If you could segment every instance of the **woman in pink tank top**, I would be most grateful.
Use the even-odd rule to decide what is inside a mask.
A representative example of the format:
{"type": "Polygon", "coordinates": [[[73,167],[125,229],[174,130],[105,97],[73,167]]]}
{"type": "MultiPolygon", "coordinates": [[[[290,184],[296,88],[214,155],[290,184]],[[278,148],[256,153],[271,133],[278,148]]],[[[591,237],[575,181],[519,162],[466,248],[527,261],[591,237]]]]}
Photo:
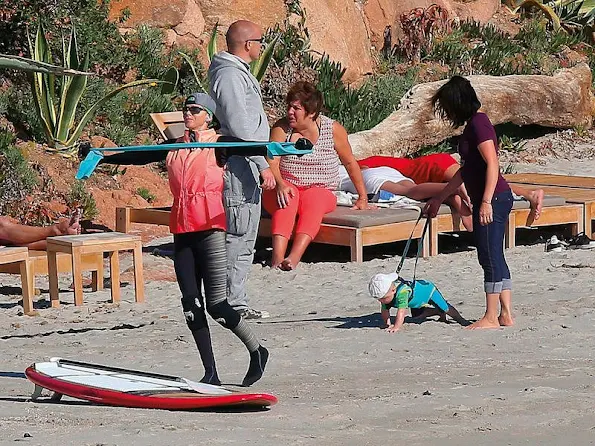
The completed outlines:
{"type": "Polygon", "coordinates": [[[359,195],[353,209],[369,209],[366,191],[359,166],[352,153],[345,128],[338,123],[320,113],[323,103],[322,93],[310,82],[299,81],[291,87],[286,97],[287,109],[287,117],[280,120],[273,126],[271,133],[271,141],[294,141],[303,137],[315,143],[311,154],[300,156],[287,156],[280,159],[269,160],[277,185],[276,190],[263,191],[263,205],[272,218],[273,251],[272,258],[272,267],[278,267],[283,270],[293,270],[297,266],[310,242],[316,237],[325,214],[336,209],[336,198],[332,191],[336,189],[339,182],[339,163],[344,165],[359,195]],[[295,237],[290,253],[286,257],[287,245],[295,226],[295,237]]]}

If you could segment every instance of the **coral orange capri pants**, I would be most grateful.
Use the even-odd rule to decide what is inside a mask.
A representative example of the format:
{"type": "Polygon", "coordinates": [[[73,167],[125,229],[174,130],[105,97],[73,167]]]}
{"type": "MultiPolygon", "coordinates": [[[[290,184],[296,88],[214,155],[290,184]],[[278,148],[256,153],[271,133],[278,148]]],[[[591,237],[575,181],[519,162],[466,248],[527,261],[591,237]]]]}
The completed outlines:
{"type": "Polygon", "coordinates": [[[336,197],[330,190],[320,187],[298,188],[290,184],[291,188],[293,189],[294,195],[285,208],[280,208],[278,203],[276,190],[267,190],[263,192],[263,204],[265,209],[271,216],[272,235],[280,235],[289,239],[295,226],[295,230],[296,234],[303,233],[314,239],[319,231],[324,215],[332,211],[336,208],[336,197]]]}

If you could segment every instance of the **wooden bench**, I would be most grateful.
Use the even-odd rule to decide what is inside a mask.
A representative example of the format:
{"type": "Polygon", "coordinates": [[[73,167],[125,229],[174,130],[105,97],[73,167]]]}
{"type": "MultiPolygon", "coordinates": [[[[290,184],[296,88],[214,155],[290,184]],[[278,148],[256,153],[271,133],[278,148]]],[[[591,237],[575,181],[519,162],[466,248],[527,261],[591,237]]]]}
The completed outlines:
{"type": "Polygon", "coordinates": [[[525,184],[521,185],[529,190],[542,189],[546,194],[559,196],[564,198],[567,203],[577,204],[583,206],[583,229],[586,235],[592,238],[595,236],[594,220],[595,220],[595,189],[582,189],[571,187],[549,186],[525,184]]]}
{"type": "Polygon", "coordinates": [[[595,177],[561,175],[553,174],[529,173],[522,173],[518,174],[509,174],[504,176],[508,182],[517,183],[523,185],[535,185],[552,186],[574,188],[591,189],[595,189],[595,177]]]}
{"type": "MultiPolygon", "coordinates": [[[[528,201],[524,200],[515,200],[514,204],[507,223],[505,237],[505,248],[511,248],[516,246],[516,229],[524,227],[537,227],[557,225],[570,225],[572,233],[575,235],[579,233],[583,230],[583,207],[580,205],[566,202],[565,198],[558,196],[546,196],[540,218],[536,221],[530,220],[530,205],[528,201]]],[[[441,233],[446,233],[466,230],[458,219],[454,219],[450,213],[446,213],[433,218],[430,228],[430,256],[438,255],[438,235],[441,233]]]]}
{"type": "MultiPolygon", "coordinates": [[[[364,211],[355,211],[340,205],[335,211],[325,215],[321,229],[313,242],[351,247],[351,260],[357,262],[363,261],[363,247],[404,240],[408,239],[420,211],[409,209],[384,209],[364,211]]],[[[169,225],[169,208],[127,208],[116,208],[116,228],[118,232],[126,233],[130,231],[132,223],[138,223],[162,225],[169,225]]],[[[259,236],[270,236],[270,218],[264,214],[259,226],[259,236]]],[[[423,226],[420,222],[414,234],[414,238],[420,238],[423,226]]],[[[423,253],[425,257],[429,252],[429,245],[428,238],[425,239],[423,253]]]]}
{"type": "Polygon", "coordinates": [[[74,293],[75,305],[83,305],[82,285],[83,257],[87,255],[101,255],[106,252],[110,254],[111,302],[120,302],[120,286],[119,251],[126,250],[133,250],[135,289],[135,302],[144,302],[144,292],[142,258],[142,245],[140,237],[112,232],[108,233],[57,236],[47,238],[48,271],[51,303],[52,307],[59,307],[58,268],[58,262],[59,252],[68,254],[72,265],[71,269],[74,283],[74,293]]]}
{"type": "Polygon", "coordinates": [[[23,309],[25,314],[30,314],[33,310],[33,304],[32,299],[34,291],[33,290],[33,275],[30,268],[28,253],[28,249],[25,247],[4,247],[0,249],[0,265],[16,265],[19,270],[21,278],[21,285],[23,300],[23,309]]]}
{"type": "MultiPolygon", "coordinates": [[[[344,206],[338,206],[334,211],[325,215],[319,232],[312,242],[350,247],[351,253],[351,262],[363,262],[363,247],[406,240],[410,237],[419,215],[419,209],[393,208],[370,210],[354,210],[344,206]]],[[[271,237],[271,218],[263,212],[259,227],[259,236],[271,237]]],[[[420,239],[423,228],[423,222],[419,222],[413,233],[413,238],[420,239]]],[[[424,257],[429,256],[429,237],[426,237],[423,244],[422,252],[424,257]]]]}

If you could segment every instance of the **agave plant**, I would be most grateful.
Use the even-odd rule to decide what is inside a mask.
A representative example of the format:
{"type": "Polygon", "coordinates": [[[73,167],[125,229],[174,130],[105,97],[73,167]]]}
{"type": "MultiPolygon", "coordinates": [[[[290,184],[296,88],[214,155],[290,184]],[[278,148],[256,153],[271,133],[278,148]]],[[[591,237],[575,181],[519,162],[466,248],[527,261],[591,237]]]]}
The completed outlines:
{"type": "Polygon", "coordinates": [[[555,0],[551,1],[533,0],[525,0],[519,1],[511,0],[506,3],[513,8],[514,12],[529,9],[538,9],[545,15],[552,24],[554,30],[563,29],[570,33],[579,33],[585,31],[591,31],[595,23],[595,0],[555,0]]]}
{"type": "Polygon", "coordinates": [[[155,86],[164,81],[153,79],[148,79],[131,82],[116,88],[99,100],[85,112],[76,127],[74,122],[77,109],[87,86],[89,62],[88,53],[81,59],[79,55],[76,33],[74,26],[71,30],[68,47],[64,38],[62,42],[63,60],[63,67],[53,65],[51,52],[42,25],[38,26],[34,44],[29,36],[29,47],[32,59],[27,59],[14,56],[0,55],[0,68],[14,69],[28,72],[37,112],[45,132],[48,146],[55,151],[60,151],[67,154],[73,153],[73,149],[84,128],[106,102],[125,89],[145,85],[155,86]],[[56,78],[57,75],[61,77],[58,82],[56,78]]]}

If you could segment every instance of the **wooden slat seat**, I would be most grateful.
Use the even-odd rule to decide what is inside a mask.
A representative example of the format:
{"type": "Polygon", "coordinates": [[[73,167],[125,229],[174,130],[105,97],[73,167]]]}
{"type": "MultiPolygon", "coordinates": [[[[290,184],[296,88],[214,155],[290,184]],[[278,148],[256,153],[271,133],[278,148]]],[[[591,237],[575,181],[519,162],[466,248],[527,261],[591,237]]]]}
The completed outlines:
{"type": "Polygon", "coordinates": [[[2,247],[0,250],[0,266],[12,266],[18,269],[18,273],[21,275],[21,285],[23,300],[23,309],[25,314],[30,314],[33,310],[33,304],[32,300],[33,292],[33,276],[29,262],[28,249],[24,247],[2,247]]]}
{"type": "Polygon", "coordinates": [[[530,190],[541,189],[547,194],[562,196],[568,203],[578,204],[583,206],[583,228],[587,236],[591,238],[595,237],[595,230],[594,226],[595,214],[595,189],[586,189],[570,187],[551,186],[524,184],[522,184],[523,187],[530,190]]]}
{"type": "Polygon", "coordinates": [[[530,173],[521,173],[517,174],[511,174],[505,175],[506,181],[523,185],[535,185],[552,186],[574,188],[595,189],[595,177],[562,175],[554,174],[530,173]]]}
{"type": "Polygon", "coordinates": [[[182,111],[176,111],[172,112],[152,113],[150,115],[154,123],[161,135],[165,140],[172,139],[176,139],[183,136],[185,128],[183,115],[182,111]]]}
{"type": "MultiPolygon", "coordinates": [[[[569,203],[562,197],[553,195],[544,197],[544,205],[539,220],[534,220],[530,219],[530,203],[525,200],[514,200],[513,207],[507,225],[506,232],[505,245],[508,249],[516,246],[516,229],[524,227],[537,227],[557,225],[570,225],[572,233],[576,234],[583,230],[584,213],[582,206],[573,203],[569,203]]],[[[438,234],[460,231],[464,231],[465,229],[459,219],[453,219],[452,215],[444,214],[446,215],[438,215],[432,222],[430,229],[430,256],[438,255],[438,234]]]]}

